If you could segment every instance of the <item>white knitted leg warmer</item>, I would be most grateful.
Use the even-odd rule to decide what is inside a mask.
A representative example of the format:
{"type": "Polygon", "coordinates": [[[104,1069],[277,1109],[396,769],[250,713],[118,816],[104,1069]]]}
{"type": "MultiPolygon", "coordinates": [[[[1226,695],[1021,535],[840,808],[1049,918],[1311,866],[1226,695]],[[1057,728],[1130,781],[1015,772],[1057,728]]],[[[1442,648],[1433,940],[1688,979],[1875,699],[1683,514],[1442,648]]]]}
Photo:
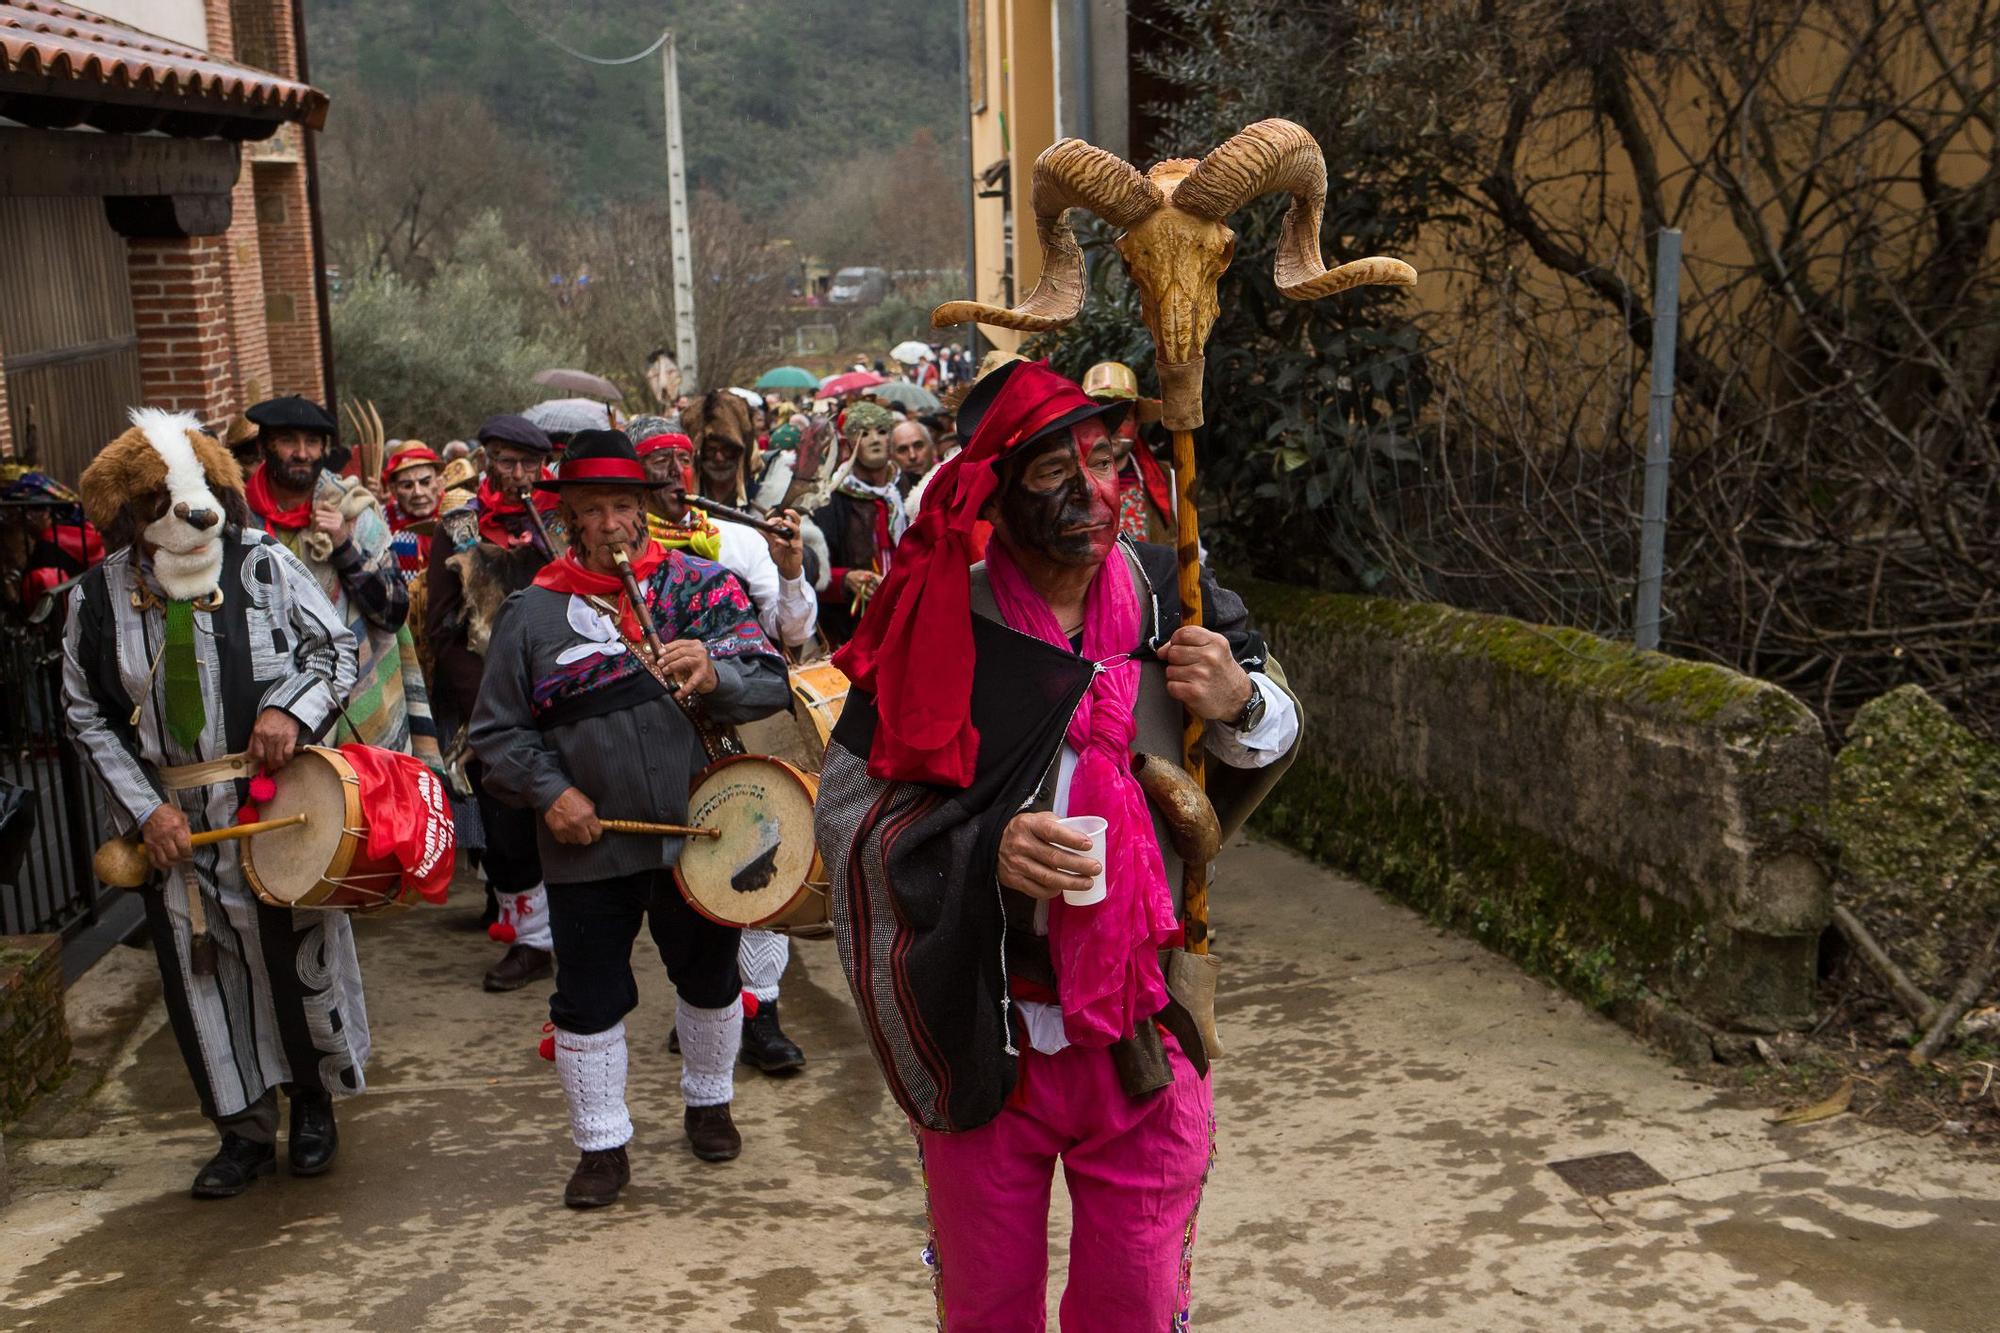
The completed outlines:
{"type": "Polygon", "coordinates": [[[681,1086],[685,1102],[690,1108],[728,1103],[733,1099],[733,1071],[739,1054],[743,1005],[739,996],[726,1007],[715,1009],[694,1008],[682,1000],[678,1002],[676,1023],[683,1059],[681,1086]]]}
{"type": "Polygon", "coordinates": [[[555,1033],[555,1061],[569,1105],[573,1140],[580,1150],[587,1151],[615,1148],[628,1142],[634,1134],[624,1097],[627,1073],[627,1047],[623,1022],[603,1032],[583,1036],[558,1029],[555,1033]]]}
{"type": "Polygon", "coordinates": [[[500,894],[500,920],[514,926],[516,943],[537,949],[552,952],[553,942],[545,885],[537,884],[534,888],[518,894],[500,894]]]}
{"type": "Polygon", "coordinates": [[[739,967],[743,988],[761,1002],[767,1003],[778,1000],[781,979],[789,958],[789,936],[775,932],[751,929],[742,931],[739,949],[739,967]]]}

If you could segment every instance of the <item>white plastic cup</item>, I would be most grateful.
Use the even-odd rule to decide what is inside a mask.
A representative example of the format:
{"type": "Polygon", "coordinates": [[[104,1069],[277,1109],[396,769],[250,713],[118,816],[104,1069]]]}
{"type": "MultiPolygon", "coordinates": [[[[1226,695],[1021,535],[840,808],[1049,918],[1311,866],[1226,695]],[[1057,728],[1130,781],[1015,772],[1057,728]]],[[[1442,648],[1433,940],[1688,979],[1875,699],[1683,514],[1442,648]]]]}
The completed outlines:
{"type": "Polygon", "coordinates": [[[1090,854],[1098,863],[1100,869],[1087,889],[1063,890],[1064,901],[1071,906],[1084,906],[1099,903],[1106,897],[1105,854],[1108,823],[1104,818],[1096,816],[1071,816],[1057,821],[1060,827],[1088,838],[1091,845],[1090,854]]]}

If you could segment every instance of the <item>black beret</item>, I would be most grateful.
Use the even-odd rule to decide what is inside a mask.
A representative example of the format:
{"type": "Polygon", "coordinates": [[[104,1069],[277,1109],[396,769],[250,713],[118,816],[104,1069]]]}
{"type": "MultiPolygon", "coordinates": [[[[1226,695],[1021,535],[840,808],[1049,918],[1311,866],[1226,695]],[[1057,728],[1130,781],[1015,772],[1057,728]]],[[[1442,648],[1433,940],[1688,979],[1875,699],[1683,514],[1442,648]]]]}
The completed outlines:
{"type": "Polygon", "coordinates": [[[550,437],[540,428],[519,414],[497,414],[481,422],[475,437],[482,444],[493,442],[506,444],[544,454],[550,453],[554,447],[550,437]]]}
{"type": "Polygon", "coordinates": [[[301,396],[291,395],[263,401],[247,409],[245,416],[262,431],[281,430],[302,430],[332,437],[339,432],[335,419],[325,408],[301,396]]]}

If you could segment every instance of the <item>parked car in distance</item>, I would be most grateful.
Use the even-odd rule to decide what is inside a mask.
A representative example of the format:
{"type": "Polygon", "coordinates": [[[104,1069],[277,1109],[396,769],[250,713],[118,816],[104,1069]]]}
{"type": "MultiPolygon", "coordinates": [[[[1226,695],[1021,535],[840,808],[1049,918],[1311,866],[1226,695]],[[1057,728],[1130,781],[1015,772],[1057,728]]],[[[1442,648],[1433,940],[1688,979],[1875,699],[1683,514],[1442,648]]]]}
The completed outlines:
{"type": "Polygon", "coordinates": [[[888,276],[885,269],[878,267],[851,267],[838,270],[834,276],[828,295],[830,303],[840,305],[870,305],[879,303],[886,296],[888,288],[888,276]]]}

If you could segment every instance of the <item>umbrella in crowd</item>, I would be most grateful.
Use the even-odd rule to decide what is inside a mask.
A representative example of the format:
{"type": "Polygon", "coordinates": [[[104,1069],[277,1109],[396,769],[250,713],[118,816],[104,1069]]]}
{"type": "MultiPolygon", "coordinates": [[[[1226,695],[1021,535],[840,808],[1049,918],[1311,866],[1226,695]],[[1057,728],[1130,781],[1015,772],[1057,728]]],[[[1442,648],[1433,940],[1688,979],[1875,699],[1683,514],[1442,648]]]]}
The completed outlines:
{"type": "Polygon", "coordinates": [[[917,365],[926,355],[931,354],[931,348],[926,344],[917,340],[906,340],[890,350],[890,356],[895,360],[907,365],[917,365]]]}
{"type": "Polygon", "coordinates": [[[760,408],[764,406],[764,399],[762,395],[749,389],[735,386],[731,386],[728,391],[742,399],[754,408],[760,408]]]}
{"type": "Polygon", "coordinates": [[[587,398],[574,397],[548,400],[529,407],[522,415],[544,432],[572,434],[577,431],[615,427],[615,418],[606,404],[587,398]]]}
{"type": "Polygon", "coordinates": [[[755,383],[755,389],[778,391],[799,390],[808,391],[816,389],[819,384],[819,377],[807,369],[790,364],[773,368],[763,374],[755,383]]]}
{"type": "Polygon", "coordinates": [[[538,372],[532,377],[534,383],[572,394],[605,402],[623,402],[623,392],[606,378],[578,369],[550,368],[538,372]]]}
{"type": "Polygon", "coordinates": [[[823,396],[839,397],[885,383],[886,378],[871,371],[852,371],[832,376],[820,382],[819,391],[823,396]]]}
{"type": "Polygon", "coordinates": [[[939,410],[942,405],[938,397],[927,388],[905,380],[896,380],[885,383],[873,390],[874,396],[883,402],[892,403],[907,412],[927,412],[939,410]]]}

